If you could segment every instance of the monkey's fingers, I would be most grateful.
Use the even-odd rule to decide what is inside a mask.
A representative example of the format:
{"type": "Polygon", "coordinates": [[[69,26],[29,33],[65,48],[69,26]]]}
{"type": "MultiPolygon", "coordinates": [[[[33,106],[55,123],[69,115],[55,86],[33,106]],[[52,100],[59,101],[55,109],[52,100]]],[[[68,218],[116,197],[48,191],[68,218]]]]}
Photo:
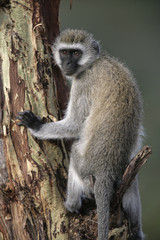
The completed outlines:
{"type": "Polygon", "coordinates": [[[16,119],[19,120],[21,120],[15,124],[19,125],[17,126],[23,126],[28,127],[29,120],[24,118],[23,116],[16,116],[16,119]]]}
{"type": "Polygon", "coordinates": [[[16,116],[16,120],[17,119],[21,121],[16,124],[19,126],[23,126],[34,129],[37,129],[43,124],[40,118],[41,117],[38,117],[33,113],[31,111],[25,110],[27,111],[17,113],[20,115],[16,116]]]}
{"type": "Polygon", "coordinates": [[[17,122],[16,125],[21,126],[23,126],[28,127],[23,123],[25,122],[19,121],[21,122],[17,122]]]}
{"type": "Polygon", "coordinates": [[[34,113],[28,110],[23,111],[25,112],[18,112],[19,116],[23,117],[21,118],[28,120],[26,119],[31,120],[33,120],[38,117],[35,116],[35,114],[32,114],[34,113]]]}

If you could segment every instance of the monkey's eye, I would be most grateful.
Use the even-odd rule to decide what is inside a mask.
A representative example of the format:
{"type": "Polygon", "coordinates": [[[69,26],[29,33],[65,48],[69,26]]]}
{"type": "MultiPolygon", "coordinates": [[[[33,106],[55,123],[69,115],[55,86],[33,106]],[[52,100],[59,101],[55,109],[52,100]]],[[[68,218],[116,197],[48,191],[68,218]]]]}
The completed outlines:
{"type": "Polygon", "coordinates": [[[74,56],[78,56],[77,57],[82,55],[82,52],[79,50],[74,50],[73,53],[74,56]]]}
{"type": "Polygon", "coordinates": [[[68,51],[64,49],[59,51],[64,55],[67,55],[68,53],[68,51]]]}
{"type": "Polygon", "coordinates": [[[74,55],[79,56],[80,53],[78,51],[74,51],[73,53],[74,55]]]}

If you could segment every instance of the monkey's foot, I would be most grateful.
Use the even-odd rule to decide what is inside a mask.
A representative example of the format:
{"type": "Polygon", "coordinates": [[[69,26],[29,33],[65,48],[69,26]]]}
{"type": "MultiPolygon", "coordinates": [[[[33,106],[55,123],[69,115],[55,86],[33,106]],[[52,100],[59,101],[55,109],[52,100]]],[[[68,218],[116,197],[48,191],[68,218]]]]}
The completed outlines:
{"type": "Polygon", "coordinates": [[[81,207],[81,200],[76,202],[70,201],[67,200],[64,204],[67,210],[71,212],[72,214],[74,212],[79,213],[79,211],[81,207]]]}

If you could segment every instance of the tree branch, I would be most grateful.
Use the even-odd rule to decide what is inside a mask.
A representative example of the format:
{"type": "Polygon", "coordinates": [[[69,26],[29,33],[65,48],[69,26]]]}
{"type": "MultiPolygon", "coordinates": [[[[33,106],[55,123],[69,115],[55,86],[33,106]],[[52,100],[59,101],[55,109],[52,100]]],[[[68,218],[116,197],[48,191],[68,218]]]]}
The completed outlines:
{"type": "Polygon", "coordinates": [[[145,164],[149,156],[151,155],[152,151],[151,147],[147,146],[144,146],[140,152],[131,160],[126,169],[123,175],[121,184],[120,185],[116,191],[113,197],[113,199],[111,203],[111,208],[116,211],[117,207],[118,208],[122,201],[122,198],[124,194],[133,181],[139,170],[140,170],[141,166],[145,164]]]}

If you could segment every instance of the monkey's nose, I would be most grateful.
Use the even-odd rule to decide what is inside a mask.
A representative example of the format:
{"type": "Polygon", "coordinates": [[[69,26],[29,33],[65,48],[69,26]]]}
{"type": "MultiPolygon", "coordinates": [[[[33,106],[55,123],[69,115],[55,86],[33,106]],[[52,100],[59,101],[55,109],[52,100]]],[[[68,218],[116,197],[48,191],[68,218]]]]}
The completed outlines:
{"type": "Polygon", "coordinates": [[[71,60],[70,62],[69,60],[67,63],[67,66],[71,66],[72,64],[71,60]]]}

